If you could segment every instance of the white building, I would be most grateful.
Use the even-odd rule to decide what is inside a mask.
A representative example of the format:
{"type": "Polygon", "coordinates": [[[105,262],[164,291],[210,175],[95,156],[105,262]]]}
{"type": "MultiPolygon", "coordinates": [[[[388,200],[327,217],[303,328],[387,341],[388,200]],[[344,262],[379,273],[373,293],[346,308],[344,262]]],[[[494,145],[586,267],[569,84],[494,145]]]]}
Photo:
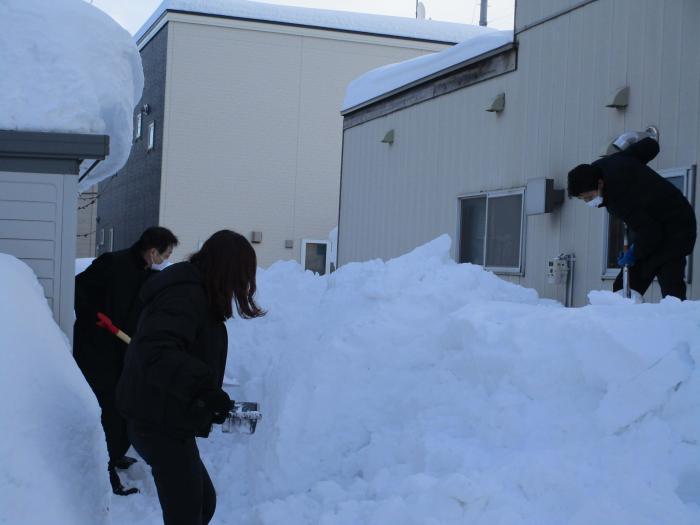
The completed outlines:
{"type": "MultiPolygon", "coordinates": [[[[615,260],[620,241],[615,224],[611,226],[606,213],[567,199],[550,213],[526,214],[526,204],[546,195],[543,178],[552,180],[554,189],[565,189],[567,172],[578,164],[595,160],[617,134],[654,125],[660,129],[661,153],[650,165],[675,183],[693,204],[696,200],[696,166],[700,148],[700,32],[700,2],[676,0],[555,0],[543,1],[519,0],[516,5],[515,36],[482,37],[437,55],[364,75],[350,86],[345,105],[338,251],[339,263],[397,256],[446,232],[452,237],[455,260],[481,264],[509,280],[537,290],[541,295],[577,305],[585,304],[588,290],[609,288],[617,271],[615,260]],[[568,289],[566,275],[549,283],[550,262],[561,254],[575,256],[568,289]]],[[[700,298],[700,287],[693,283],[693,275],[700,276],[698,257],[691,257],[688,271],[689,297],[700,298]]],[[[660,298],[656,285],[647,293],[647,301],[660,298]]]]}
{"type": "Polygon", "coordinates": [[[253,241],[261,267],[281,259],[295,259],[322,273],[330,266],[328,234],[337,225],[341,151],[342,119],[339,114],[349,80],[372,68],[445,49],[453,43],[488,30],[473,26],[402,18],[276,6],[240,1],[226,2],[166,1],[137,35],[146,80],[132,156],[116,178],[100,186],[97,231],[100,251],[126,247],[136,240],[144,228],[157,223],[173,230],[181,242],[173,257],[177,261],[192,252],[214,231],[224,228],[235,229],[253,241]]]}

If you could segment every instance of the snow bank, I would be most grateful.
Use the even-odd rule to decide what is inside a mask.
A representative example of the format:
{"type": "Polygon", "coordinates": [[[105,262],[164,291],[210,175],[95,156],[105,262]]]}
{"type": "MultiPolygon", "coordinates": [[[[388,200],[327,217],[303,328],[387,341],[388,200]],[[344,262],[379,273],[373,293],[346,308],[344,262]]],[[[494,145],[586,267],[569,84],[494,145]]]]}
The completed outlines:
{"type": "Polygon", "coordinates": [[[111,491],[106,471],[107,455],[97,402],[71,356],[67,340],[54,321],[40,285],[30,268],[12,256],[0,253],[0,419],[3,429],[0,433],[0,523],[34,525],[57,524],[98,524],[107,522],[107,507],[111,491]]]}
{"type": "Polygon", "coordinates": [[[136,40],[140,39],[166,10],[179,10],[198,13],[228,16],[246,19],[276,22],[324,28],[427,40],[449,43],[454,43],[491,30],[475,26],[456,23],[388,16],[288,6],[244,0],[164,0],[151,17],[135,35],[136,40]]]}
{"type": "Polygon", "coordinates": [[[139,52],[129,33],[102,11],[81,0],[5,0],[0,3],[0,94],[0,129],[36,131],[106,134],[110,135],[110,155],[81,183],[82,190],[117,172],[128,159],[132,142],[133,110],[141,95],[143,87],[143,74],[139,52]]]}
{"type": "Polygon", "coordinates": [[[351,82],[347,88],[343,106],[343,112],[347,110],[382,95],[393,91],[414,82],[446,70],[456,65],[498,48],[513,41],[513,31],[492,31],[474,35],[457,45],[437,53],[422,56],[402,62],[379,67],[364,74],[351,82]]]}
{"type": "Polygon", "coordinates": [[[77,258],[75,261],[75,275],[79,275],[78,274],[83,272],[94,260],[94,258],[77,258]]]}
{"type": "MultiPolygon", "coordinates": [[[[539,299],[534,291],[510,284],[476,266],[456,264],[449,256],[450,239],[443,237],[387,263],[379,261],[345,265],[329,276],[319,278],[292,262],[280,262],[259,273],[259,298],[269,315],[256,321],[229,321],[230,350],[226,381],[242,385],[228,389],[235,399],[260,401],[265,417],[254,436],[231,436],[215,430],[210,438],[199,443],[217,489],[219,501],[214,524],[267,525],[444,525],[472,523],[495,525],[620,525],[697,524],[700,520],[700,324],[700,304],[669,299],[659,304],[634,305],[629,300],[569,310],[552,301],[539,299]]],[[[159,509],[148,471],[139,464],[128,473],[144,492],[136,499],[118,500],[114,524],[158,524],[159,509]]]]}

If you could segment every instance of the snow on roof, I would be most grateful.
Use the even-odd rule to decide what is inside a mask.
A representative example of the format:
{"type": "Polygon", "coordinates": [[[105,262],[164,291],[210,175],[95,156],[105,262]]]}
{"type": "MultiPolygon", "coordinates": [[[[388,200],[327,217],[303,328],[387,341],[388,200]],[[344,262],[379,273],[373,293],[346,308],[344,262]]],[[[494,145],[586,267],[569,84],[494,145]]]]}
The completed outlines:
{"type": "Polygon", "coordinates": [[[96,167],[80,186],[82,190],[116,173],[128,159],[132,142],[133,108],[140,99],[143,87],[143,74],[139,52],[129,33],[102,11],[82,0],[3,0],[0,4],[0,117],[0,129],[31,131],[108,134],[110,138],[110,155],[96,167]]]}
{"type": "Polygon", "coordinates": [[[507,44],[513,41],[513,31],[499,31],[493,31],[476,35],[452,47],[437,53],[425,55],[399,63],[391,64],[374,69],[362,75],[351,82],[347,88],[342,110],[346,111],[378,97],[396,90],[419,80],[426,78],[507,44]]]}
{"type": "Polygon", "coordinates": [[[280,5],[244,0],[164,0],[149,19],[135,35],[136,41],[140,40],[161,15],[167,10],[187,11],[202,14],[220,15],[247,19],[357,32],[449,43],[459,42],[488,30],[478,26],[428,20],[418,20],[410,18],[308,8],[280,5]]]}

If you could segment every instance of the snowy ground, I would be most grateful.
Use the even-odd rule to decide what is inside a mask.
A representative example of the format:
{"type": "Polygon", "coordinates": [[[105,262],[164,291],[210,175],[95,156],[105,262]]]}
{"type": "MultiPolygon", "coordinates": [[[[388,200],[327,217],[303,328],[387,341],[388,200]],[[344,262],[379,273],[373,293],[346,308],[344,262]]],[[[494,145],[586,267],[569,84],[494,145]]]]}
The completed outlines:
{"type": "MultiPolygon", "coordinates": [[[[700,303],[669,299],[658,305],[634,305],[608,293],[592,294],[592,306],[569,310],[526,289],[505,282],[475,266],[455,264],[448,256],[449,238],[442,237],[396,260],[347,265],[326,278],[304,273],[296,263],[279,263],[259,273],[260,301],[270,314],[255,321],[231,320],[227,384],[234,399],[260,401],[265,417],[254,436],[222,434],[219,429],[199,445],[220,497],[214,524],[259,525],[523,524],[687,525],[700,523],[700,303]]],[[[76,367],[42,297],[42,289],[24,264],[0,253],[0,418],[5,423],[0,438],[0,523],[99,524],[108,511],[113,525],[161,524],[160,511],[150,473],[142,461],[123,474],[126,482],[141,487],[140,495],[110,498],[96,402],[76,367]]]]}
{"type": "MultiPolygon", "coordinates": [[[[227,381],[242,385],[228,388],[234,399],[261,401],[265,417],[255,436],[231,436],[216,431],[199,445],[218,492],[219,502],[213,524],[314,524],[329,525],[456,524],[621,525],[696,524],[700,522],[700,380],[696,364],[700,358],[700,303],[668,300],[658,305],[633,305],[604,292],[593,296],[594,306],[568,310],[555,303],[538,299],[533,291],[511,285],[475,266],[454,264],[448,257],[449,238],[443,237],[395,261],[351,264],[324,278],[305,273],[295,263],[279,263],[259,274],[260,300],[270,314],[260,320],[229,322],[230,350],[227,381]]],[[[113,524],[159,524],[159,510],[152,481],[142,463],[127,472],[129,481],[143,488],[140,495],[112,500],[113,524]]]]}

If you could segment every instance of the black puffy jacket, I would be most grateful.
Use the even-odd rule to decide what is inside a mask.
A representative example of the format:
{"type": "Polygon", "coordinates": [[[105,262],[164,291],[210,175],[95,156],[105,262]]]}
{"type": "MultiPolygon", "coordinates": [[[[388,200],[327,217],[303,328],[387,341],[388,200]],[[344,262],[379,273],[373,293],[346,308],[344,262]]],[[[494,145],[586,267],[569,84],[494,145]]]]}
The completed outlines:
{"type": "Polygon", "coordinates": [[[596,161],[592,164],[602,169],[603,185],[603,204],[611,214],[625,222],[630,229],[635,247],[635,256],[639,260],[653,258],[659,262],[677,257],[681,257],[692,252],[696,237],[696,220],[694,210],[680,190],[667,180],[645,165],[659,153],[658,143],[650,138],[645,138],[623,151],[596,161]]]}
{"type": "Polygon", "coordinates": [[[224,323],[213,319],[210,313],[202,277],[197,268],[189,262],[182,262],[170,266],[149,280],[142,289],[141,296],[145,305],[136,330],[128,347],[124,369],[117,388],[117,407],[125,418],[167,432],[190,436],[207,436],[211,428],[212,413],[196,401],[203,390],[222,388],[227,352],[227,333],[224,323]]]}
{"type": "Polygon", "coordinates": [[[123,332],[131,335],[135,329],[142,306],[138,298],[141,287],[148,278],[157,273],[147,268],[144,260],[135,245],[129,249],[104,254],[94,260],[86,270],[75,277],[75,301],[76,321],[74,327],[74,357],[92,388],[97,392],[112,396],[122,370],[127,345],[106,330],[96,326],[97,312],[105,313],[123,332]]]}

